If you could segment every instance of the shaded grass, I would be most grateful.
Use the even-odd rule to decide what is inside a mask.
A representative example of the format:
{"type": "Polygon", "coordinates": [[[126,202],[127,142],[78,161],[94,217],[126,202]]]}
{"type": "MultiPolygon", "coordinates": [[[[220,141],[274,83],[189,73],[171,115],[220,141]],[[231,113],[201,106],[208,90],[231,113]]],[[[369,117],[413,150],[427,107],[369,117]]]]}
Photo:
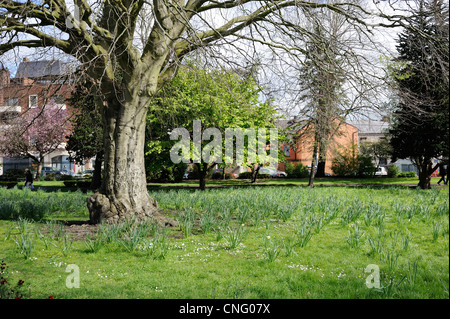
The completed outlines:
{"type": "MultiPolygon", "coordinates": [[[[367,178],[351,178],[329,177],[323,178],[315,178],[314,184],[317,186],[326,185],[324,186],[367,185],[367,186],[374,185],[417,185],[419,181],[418,178],[389,178],[385,177],[367,178]]],[[[274,185],[299,185],[306,186],[309,182],[308,178],[295,179],[287,178],[272,178],[270,179],[260,179],[255,182],[257,183],[252,183],[248,180],[242,179],[220,180],[207,180],[206,184],[210,186],[241,186],[274,185]]],[[[198,186],[198,180],[185,180],[179,183],[148,183],[149,187],[174,187],[189,186],[193,187],[198,186]]],[[[440,177],[432,177],[431,183],[436,184],[440,177]]]]}

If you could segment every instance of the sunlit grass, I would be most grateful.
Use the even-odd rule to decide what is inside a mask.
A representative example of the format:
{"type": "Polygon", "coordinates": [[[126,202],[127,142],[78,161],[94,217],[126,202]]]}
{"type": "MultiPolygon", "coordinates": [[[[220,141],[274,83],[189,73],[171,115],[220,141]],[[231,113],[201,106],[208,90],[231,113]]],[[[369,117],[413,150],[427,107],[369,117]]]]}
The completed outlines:
{"type": "Polygon", "coordinates": [[[42,221],[24,224],[20,221],[0,221],[0,258],[7,261],[11,271],[11,278],[21,278],[29,288],[32,298],[46,298],[51,295],[60,298],[448,298],[449,248],[449,210],[448,189],[419,190],[401,187],[379,188],[328,187],[311,189],[300,187],[264,187],[260,188],[245,188],[209,189],[204,192],[192,189],[150,191],[150,195],[156,199],[164,213],[176,219],[187,209],[191,227],[188,233],[182,226],[164,230],[151,225],[136,226],[132,223],[119,226],[102,225],[97,235],[67,243],[67,230],[48,220],[86,220],[85,195],[80,192],[63,194],[39,192],[16,193],[22,190],[0,190],[2,198],[32,199],[46,201],[49,207],[42,221]],[[382,286],[379,290],[367,288],[365,281],[368,275],[365,270],[369,264],[379,265],[382,286]],[[66,288],[66,266],[74,263],[80,268],[80,288],[66,288]],[[25,257],[17,243],[25,233],[35,246],[25,257]],[[94,239],[102,241],[95,247],[94,239]]]}

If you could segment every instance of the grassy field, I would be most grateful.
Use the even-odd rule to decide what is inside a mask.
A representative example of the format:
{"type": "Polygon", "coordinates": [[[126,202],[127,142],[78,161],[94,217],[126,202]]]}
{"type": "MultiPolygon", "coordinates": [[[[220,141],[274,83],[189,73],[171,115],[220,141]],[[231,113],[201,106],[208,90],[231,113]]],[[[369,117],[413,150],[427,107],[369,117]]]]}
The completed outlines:
{"type": "Polygon", "coordinates": [[[89,218],[84,200],[90,193],[74,192],[54,192],[0,189],[0,250],[0,259],[6,263],[5,275],[11,284],[23,280],[20,289],[27,298],[166,298],[220,298],[291,299],[318,298],[322,299],[387,298],[449,298],[449,188],[436,188],[424,191],[401,186],[379,187],[272,187],[209,189],[203,192],[193,189],[154,189],[149,194],[158,200],[161,211],[179,221],[179,227],[162,229],[153,223],[91,226],[80,222],[89,218]],[[79,271],[79,288],[71,288],[71,275],[79,271]],[[379,269],[380,284],[370,279],[376,274],[379,269]],[[372,285],[369,289],[366,280],[372,285]]]}

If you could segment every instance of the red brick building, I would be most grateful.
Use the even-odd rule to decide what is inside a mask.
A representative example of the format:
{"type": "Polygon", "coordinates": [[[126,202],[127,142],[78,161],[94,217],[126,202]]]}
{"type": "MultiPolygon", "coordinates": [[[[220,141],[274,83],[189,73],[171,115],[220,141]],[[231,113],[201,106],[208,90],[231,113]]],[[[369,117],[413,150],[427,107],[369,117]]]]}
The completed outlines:
{"type": "MultiPolygon", "coordinates": [[[[284,153],[287,162],[297,163],[301,163],[309,168],[311,167],[313,155],[314,128],[310,125],[302,125],[301,121],[291,120],[282,120],[277,123],[278,129],[289,130],[294,138],[295,142],[294,144],[283,144],[280,151],[284,153]]],[[[336,155],[344,150],[351,150],[353,145],[358,145],[358,128],[350,124],[344,122],[340,123],[336,122],[335,128],[329,139],[325,160],[324,172],[328,175],[333,175],[331,168],[333,161],[336,157],[336,155]]],[[[285,171],[285,163],[279,163],[279,170],[285,171]]]]}
{"type": "MultiPolygon", "coordinates": [[[[10,71],[2,65],[0,65],[0,130],[3,125],[7,125],[9,120],[23,113],[32,108],[41,108],[49,104],[53,104],[62,109],[66,109],[70,112],[74,112],[67,103],[67,99],[71,96],[72,90],[72,86],[69,81],[70,70],[68,66],[60,61],[29,61],[26,57],[20,64],[14,77],[11,77],[10,71]]],[[[70,161],[68,152],[65,149],[65,143],[61,143],[60,147],[54,152],[48,155],[44,159],[44,166],[59,170],[63,169],[74,172],[81,168],[70,161]]],[[[8,158],[0,155],[0,175],[9,168],[20,168],[31,167],[33,163],[30,159],[8,158]]]]}

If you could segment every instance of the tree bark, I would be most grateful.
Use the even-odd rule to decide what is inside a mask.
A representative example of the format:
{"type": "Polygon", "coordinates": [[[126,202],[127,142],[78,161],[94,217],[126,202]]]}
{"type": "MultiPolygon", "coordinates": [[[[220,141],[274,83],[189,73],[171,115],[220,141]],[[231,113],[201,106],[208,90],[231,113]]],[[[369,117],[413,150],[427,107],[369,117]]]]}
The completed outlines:
{"type": "Polygon", "coordinates": [[[96,158],[94,164],[94,169],[91,186],[92,189],[99,189],[101,186],[102,179],[101,172],[101,167],[103,162],[104,152],[103,150],[96,154],[96,158]]]}
{"type": "Polygon", "coordinates": [[[314,129],[314,137],[313,156],[311,166],[311,170],[309,180],[308,187],[313,188],[314,186],[314,181],[317,170],[318,163],[319,159],[319,148],[320,142],[319,123],[318,119],[316,119],[314,129]]]}
{"type": "Polygon", "coordinates": [[[252,170],[252,178],[251,183],[255,183],[257,179],[257,176],[261,167],[260,163],[259,165],[258,163],[256,169],[253,165],[252,170]]]}
{"type": "Polygon", "coordinates": [[[214,163],[213,163],[209,165],[206,163],[201,163],[203,164],[197,163],[196,164],[198,169],[199,177],[199,186],[200,190],[204,191],[206,188],[206,178],[208,171],[216,164],[214,163]]]}
{"type": "Polygon", "coordinates": [[[32,159],[37,165],[37,169],[36,176],[34,177],[37,181],[40,178],[43,165],[44,156],[41,154],[37,157],[29,153],[27,153],[26,157],[32,159]]]}
{"type": "MultiPolygon", "coordinates": [[[[433,173],[438,168],[438,164],[433,167],[432,160],[430,159],[423,159],[420,163],[420,165],[417,165],[419,172],[419,181],[418,186],[422,189],[431,189],[431,176],[433,173]]],[[[415,161],[417,163],[420,161],[415,161]]]]}
{"type": "Polygon", "coordinates": [[[104,173],[101,190],[87,199],[87,203],[90,214],[90,222],[95,224],[101,221],[110,222],[119,222],[129,218],[135,218],[139,220],[146,220],[155,216],[158,208],[157,202],[149,196],[147,189],[144,160],[145,127],[147,111],[147,99],[133,99],[127,102],[121,102],[113,98],[105,105],[103,117],[104,121],[104,173]]]}
{"type": "Polygon", "coordinates": [[[318,162],[318,143],[316,142],[314,142],[313,155],[313,157],[311,165],[311,170],[309,180],[308,187],[313,188],[314,186],[314,180],[316,173],[316,165],[318,162]]]}
{"type": "Polygon", "coordinates": [[[200,190],[204,191],[206,188],[206,183],[205,176],[206,174],[202,172],[200,172],[199,186],[200,190]]]}
{"type": "Polygon", "coordinates": [[[38,181],[41,176],[41,172],[43,167],[43,158],[42,156],[41,160],[37,161],[37,172],[35,177],[36,181],[37,179],[38,181]]]}

